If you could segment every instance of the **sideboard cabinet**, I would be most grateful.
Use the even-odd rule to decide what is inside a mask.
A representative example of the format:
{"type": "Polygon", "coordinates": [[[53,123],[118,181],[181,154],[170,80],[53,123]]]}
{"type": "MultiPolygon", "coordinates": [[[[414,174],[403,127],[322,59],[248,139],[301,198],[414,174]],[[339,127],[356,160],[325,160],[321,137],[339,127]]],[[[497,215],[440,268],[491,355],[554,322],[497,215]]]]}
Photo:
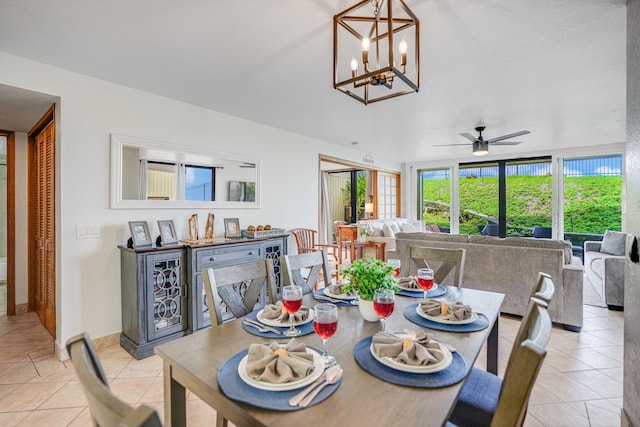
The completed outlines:
{"type": "MultiPolygon", "coordinates": [[[[190,267],[188,283],[190,309],[189,327],[192,332],[211,326],[211,322],[204,289],[202,275],[202,270],[206,268],[217,268],[268,259],[273,263],[276,276],[276,283],[279,294],[282,281],[282,276],[279,258],[287,253],[287,235],[278,235],[260,239],[236,239],[220,244],[190,246],[186,247],[187,257],[187,263],[190,267]]],[[[262,292],[256,307],[262,307],[267,300],[266,292],[262,292]]],[[[226,307],[219,307],[223,315],[223,322],[234,317],[226,311],[226,307]]],[[[237,290],[242,296],[245,290],[243,284],[239,284],[237,290]]]]}
{"type": "MultiPolygon", "coordinates": [[[[276,276],[277,293],[281,293],[282,273],[279,258],[287,253],[287,234],[253,239],[243,238],[214,243],[172,246],[157,248],[153,247],[134,249],[119,245],[121,260],[121,286],[122,332],[120,336],[120,345],[138,360],[151,355],[155,346],[211,325],[203,284],[202,270],[206,268],[217,268],[267,259],[273,263],[276,276]]],[[[258,306],[263,306],[267,300],[266,289],[258,301],[258,306]]],[[[244,284],[238,284],[237,291],[242,295],[244,291],[244,284]]],[[[232,314],[223,315],[224,320],[232,319],[232,314]]],[[[224,312],[226,307],[218,308],[224,312]]]]}
{"type": "Polygon", "coordinates": [[[153,354],[155,346],[186,334],[188,329],[187,299],[185,297],[186,286],[185,273],[185,251],[183,247],[132,249],[120,245],[121,265],[121,289],[122,331],[119,344],[138,360],[153,354]]]}

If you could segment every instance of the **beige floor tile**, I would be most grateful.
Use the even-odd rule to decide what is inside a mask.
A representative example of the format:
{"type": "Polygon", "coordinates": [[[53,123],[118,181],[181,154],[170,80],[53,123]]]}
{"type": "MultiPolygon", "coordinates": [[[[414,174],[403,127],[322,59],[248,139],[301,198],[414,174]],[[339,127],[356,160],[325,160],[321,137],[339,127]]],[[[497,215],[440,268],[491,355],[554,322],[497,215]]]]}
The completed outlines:
{"type": "Polygon", "coordinates": [[[623,345],[616,346],[596,347],[592,349],[620,363],[620,366],[622,366],[624,359],[623,345]]]}
{"type": "Polygon", "coordinates": [[[82,409],[79,415],[76,416],[68,425],[68,427],[81,427],[94,426],[88,406],[82,409]]]}
{"type": "Polygon", "coordinates": [[[124,377],[128,378],[145,377],[154,377],[160,375],[162,372],[162,360],[157,356],[153,356],[137,361],[132,361],[116,376],[119,378],[124,377]]]}
{"type": "Polygon", "coordinates": [[[209,427],[215,424],[216,412],[209,406],[200,400],[191,400],[187,402],[187,425],[191,427],[209,427]]]}
{"type": "MultiPolygon", "coordinates": [[[[11,393],[21,385],[22,384],[0,384],[0,399],[11,393]]],[[[0,412],[2,412],[2,408],[0,408],[0,412]]]]}
{"type": "Polygon", "coordinates": [[[31,362],[20,362],[16,363],[0,363],[0,383],[3,384],[25,383],[38,375],[36,368],[31,362]]]}
{"type": "Polygon", "coordinates": [[[82,408],[65,408],[63,409],[51,409],[34,411],[17,424],[18,427],[30,427],[34,426],[43,427],[51,427],[66,426],[77,417],[82,410],[82,408]]]}
{"type": "Polygon", "coordinates": [[[59,361],[54,354],[35,363],[36,370],[38,371],[38,376],[32,379],[31,382],[46,381],[68,381],[76,378],[75,371],[70,363],[69,367],[63,362],[59,361]]]}
{"type": "Polygon", "coordinates": [[[538,376],[537,383],[547,391],[554,394],[559,397],[561,402],[583,401],[593,399],[599,399],[602,397],[594,392],[592,390],[567,376],[567,374],[559,373],[555,374],[541,374],[538,376]]]}
{"type": "Polygon", "coordinates": [[[7,427],[13,427],[17,425],[21,420],[28,416],[32,412],[28,411],[18,411],[14,412],[0,412],[0,426],[7,427]]]}
{"type": "Polygon", "coordinates": [[[532,414],[527,414],[524,421],[524,427],[546,427],[542,423],[535,418],[532,414]]]}
{"type": "Polygon", "coordinates": [[[33,348],[33,346],[25,345],[20,346],[0,347],[0,363],[15,362],[31,362],[32,360],[29,353],[33,348]]]}
{"type": "Polygon", "coordinates": [[[150,386],[145,392],[139,401],[139,403],[149,404],[154,402],[158,402],[163,403],[164,399],[163,376],[161,375],[154,379],[150,386]]]}
{"type": "Polygon", "coordinates": [[[588,419],[586,415],[575,409],[570,405],[566,403],[553,403],[551,404],[529,405],[528,412],[531,415],[544,426],[553,427],[590,427],[588,419]]]}
{"type": "Polygon", "coordinates": [[[548,353],[543,363],[543,367],[547,367],[551,366],[560,372],[568,372],[586,370],[590,370],[594,368],[584,363],[564,352],[559,350],[548,351],[548,353]]]}
{"type": "Polygon", "coordinates": [[[579,371],[577,372],[572,372],[565,374],[570,378],[584,385],[601,397],[605,399],[622,397],[623,393],[623,384],[598,371],[579,371]]]}
{"type": "Polygon", "coordinates": [[[54,383],[56,382],[46,382],[42,383],[31,383],[23,384],[11,393],[0,400],[0,407],[5,411],[29,411],[37,409],[43,403],[64,386],[64,382],[54,383]]]}
{"type": "Polygon", "coordinates": [[[136,405],[155,379],[154,377],[150,377],[146,378],[117,378],[110,381],[111,390],[121,399],[131,405],[136,405]]]}
{"type": "Polygon", "coordinates": [[[590,348],[582,348],[578,349],[574,349],[570,354],[577,359],[586,364],[596,369],[602,369],[620,367],[623,365],[620,362],[612,358],[590,348]]]}
{"type": "Polygon", "coordinates": [[[75,380],[67,383],[59,390],[55,393],[38,408],[39,409],[74,408],[81,407],[85,407],[89,404],[86,399],[81,385],[79,381],[75,380]]]}
{"type": "Polygon", "coordinates": [[[590,422],[592,427],[620,427],[620,407],[612,403],[608,400],[597,400],[593,401],[585,402],[585,404],[590,422]]]}

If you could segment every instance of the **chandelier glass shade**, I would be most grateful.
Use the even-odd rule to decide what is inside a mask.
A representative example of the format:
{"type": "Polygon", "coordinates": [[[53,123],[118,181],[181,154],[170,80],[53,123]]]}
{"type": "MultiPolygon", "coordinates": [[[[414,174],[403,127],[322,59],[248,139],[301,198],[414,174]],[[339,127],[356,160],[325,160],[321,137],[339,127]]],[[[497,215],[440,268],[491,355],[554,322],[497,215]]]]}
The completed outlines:
{"type": "Polygon", "coordinates": [[[334,32],[333,46],[334,68],[334,87],[366,105],[375,102],[419,91],[419,21],[415,15],[402,0],[363,0],[334,16],[333,24],[334,32]]]}

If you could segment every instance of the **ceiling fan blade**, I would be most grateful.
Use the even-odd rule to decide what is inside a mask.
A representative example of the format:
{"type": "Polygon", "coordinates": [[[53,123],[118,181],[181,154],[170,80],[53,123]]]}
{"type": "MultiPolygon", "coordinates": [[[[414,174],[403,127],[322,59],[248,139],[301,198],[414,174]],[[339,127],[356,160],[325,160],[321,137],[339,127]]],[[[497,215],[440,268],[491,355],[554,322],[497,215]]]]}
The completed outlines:
{"type": "Polygon", "coordinates": [[[434,147],[451,146],[470,146],[470,144],[466,143],[462,143],[458,144],[441,144],[431,145],[434,147]]]}
{"type": "Polygon", "coordinates": [[[460,135],[469,140],[472,142],[474,142],[478,141],[478,139],[472,135],[468,133],[464,132],[466,133],[461,133],[460,135]]]}
{"type": "Polygon", "coordinates": [[[490,143],[500,141],[514,137],[520,136],[523,135],[528,134],[531,132],[526,130],[498,137],[492,138],[488,140],[485,142],[490,143]]]}
{"type": "Polygon", "coordinates": [[[503,145],[516,145],[521,144],[521,142],[507,141],[500,141],[502,142],[497,142],[491,143],[492,146],[503,145]]]}

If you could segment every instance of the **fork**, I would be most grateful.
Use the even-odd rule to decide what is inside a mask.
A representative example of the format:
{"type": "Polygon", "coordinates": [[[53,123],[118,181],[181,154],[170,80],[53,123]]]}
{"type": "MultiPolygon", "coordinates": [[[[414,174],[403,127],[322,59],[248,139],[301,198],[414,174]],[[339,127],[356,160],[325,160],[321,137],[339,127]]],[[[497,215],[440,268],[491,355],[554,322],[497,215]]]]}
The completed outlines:
{"type": "Polygon", "coordinates": [[[243,322],[244,325],[250,326],[256,329],[261,332],[265,333],[267,332],[271,332],[279,335],[281,333],[279,330],[265,327],[252,322],[250,320],[246,319],[243,322]]]}

